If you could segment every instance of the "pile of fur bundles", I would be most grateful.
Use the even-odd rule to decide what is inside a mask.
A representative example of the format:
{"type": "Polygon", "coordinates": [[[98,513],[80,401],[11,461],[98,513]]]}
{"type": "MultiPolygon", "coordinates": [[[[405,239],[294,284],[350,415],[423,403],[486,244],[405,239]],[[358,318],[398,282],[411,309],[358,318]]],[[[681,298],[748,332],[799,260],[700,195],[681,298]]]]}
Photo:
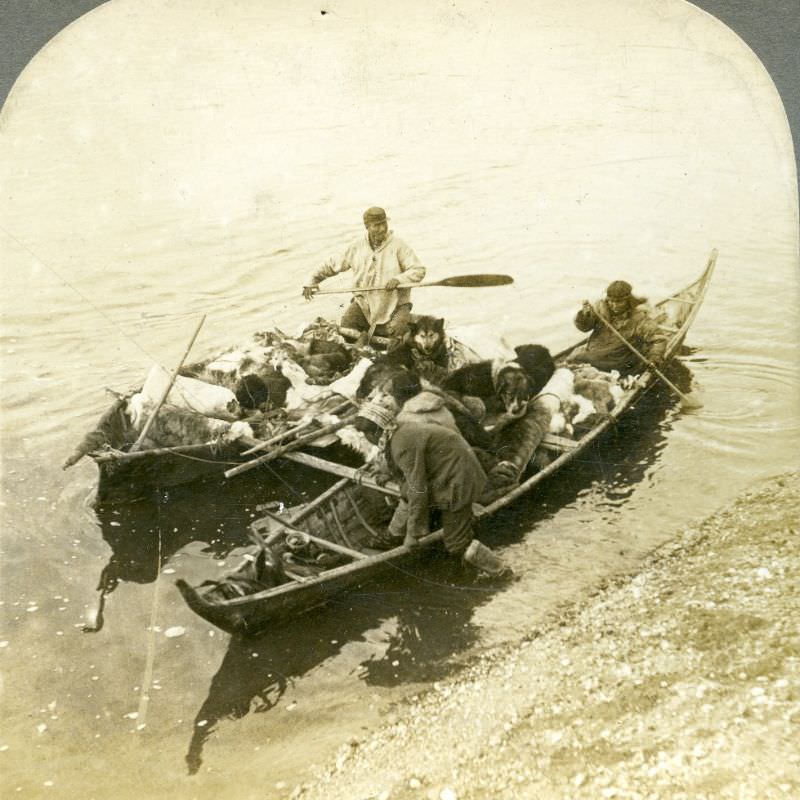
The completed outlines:
{"type": "Polygon", "coordinates": [[[192,376],[209,383],[225,387],[234,392],[241,408],[247,411],[283,408],[289,411],[304,410],[329,396],[336,389],[331,385],[351,373],[353,358],[342,337],[326,324],[316,323],[305,328],[296,337],[291,337],[276,329],[255,334],[252,342],[232,349],[210,361],[194,365],[191,369],[192,376]]]}
{"type": "MultiPolygon", "coordinates": [[[[253,431],[246,421],[230,421],[203,415],[183,407],[164,404],[149,429],[144,444],[145,449],[156,447],[170,447],[179,445],[200,444],[216,441],[230,442],[243,437],[253,437],[253,431]]],[[[132,396],[128,402],[126,412],[135,431],[140,432],[155,409],[155,404],[145,393],[141,392],[132,396]]]]}
{"type": "Polygon", "coordinates": [[[619,372],[603,372],[588,365],[572,365],[557,368],[536,399],[536,402],[545,406],[551,413],[550,433],[572,436],[576,427],[588,428],[609,414],[620,400],[624,392],[619,382],[619,372]]]}

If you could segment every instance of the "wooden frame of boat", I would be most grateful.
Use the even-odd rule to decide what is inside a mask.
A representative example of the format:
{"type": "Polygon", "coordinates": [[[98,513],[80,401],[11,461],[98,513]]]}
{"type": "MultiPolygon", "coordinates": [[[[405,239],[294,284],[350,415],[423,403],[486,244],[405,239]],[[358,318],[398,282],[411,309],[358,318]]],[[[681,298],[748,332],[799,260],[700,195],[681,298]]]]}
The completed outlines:
{"type": "MultiPolygon", "coordinates": [[[[269,512],[252,524],[253,537],[264,544],[274,546],[285,539],[288,533],[304,534],[319,552],[333,553],[342,563],[307,574],[299,574],[287,568],[285,583],[233,599],[211,601],[200,592],[179,580],[177,585],[188,605],[204,619],[232,634],[253,634],[272,622],[323,604],[342,591],[361,585],[392,565],[399,565],[419,553],[401,545],[382,550],[374,549],[375,542],[385,536],[385,520],[377,522],[369,514],[380,510],[380,495],[399,495],[395,485],[380,486],[354,469],[302,452],[291,452],[282,457],[336,475],[340,478],[332,487],[284,518],[269,512]]],[[[476,519],[485,519],[536,487],[567,464],[611,427],[658,378],[646,369],[606,417],[576,440],[547,435],[539,446],[558,453],[553,461],[489,504],[474,507],[476,519]]],[[[677,353],[705,297],[718,255],[714,249],[703,272],[696,281],[655,305],[662,317],[661,326],[670,336],[665,356],[669,359],[677,353]]],[[[437,530],[420,541],[423,549],[440,540],[443,532],[437,530]]],[[[584,339],[554,356],[558,363],[584,343],[584,339]]]]}

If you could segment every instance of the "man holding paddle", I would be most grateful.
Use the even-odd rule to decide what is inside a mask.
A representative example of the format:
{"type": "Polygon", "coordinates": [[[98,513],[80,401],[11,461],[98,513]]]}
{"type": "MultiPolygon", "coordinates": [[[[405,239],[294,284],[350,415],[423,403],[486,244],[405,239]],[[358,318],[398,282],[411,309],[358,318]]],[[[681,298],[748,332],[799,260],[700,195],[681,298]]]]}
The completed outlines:
{"type": "Polygon", "coordinates": [[[410,288],[404,285],[419,282],[425,277],[425,269],[412,249],[389,230],[386,213],[383,208],[371,207],[362,216],[367,233],[350,244],[341,257],[328,259],[312,276],[308,285],[303,287],[303,296],[309,301],[319,290],[319,284],[327,278],[351,270],[354,274],[353,286],[354,296],[340,323],[342,327],[357,329],[367,334],[364,338],[368,340],[373,333],[397,337],[405,333],[411,318],[410,288]]]}
{"type": "Polygon", "coordinates": [[[570,359],[575,362],[588,363],[598,369],[606,371],[617,370],[624,374],[641,371],[644,366],[660,366],[664,357],[668,336],[660,328],[647,308],[643,307],[646,301],[633,295],[631,286],[627,281],[617,280],[608,285],[605,298],[594,305],[585,300],[574,321],[576,326],[581,331],[592,333],[582,351],[574,354],[570,359]]]}

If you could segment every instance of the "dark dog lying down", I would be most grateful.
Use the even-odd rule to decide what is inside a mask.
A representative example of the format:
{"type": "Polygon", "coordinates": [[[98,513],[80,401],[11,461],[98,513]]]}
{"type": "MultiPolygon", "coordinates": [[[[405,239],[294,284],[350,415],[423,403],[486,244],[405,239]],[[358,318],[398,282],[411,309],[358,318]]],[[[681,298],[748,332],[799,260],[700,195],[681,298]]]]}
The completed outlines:
{"type": "Polygon", "coordinates": [[[462,396],[472,396],[480,398],[491,412],[502,410],[513,416],[522,415],[529,399],[537,394],[553,374],[555,365],[548,349],[540,345],[522,345],[515,348],[517,358],[513,361],[503,363],[484,361],[462,367],[448,376],[443,383],[443,388],[462,396]]]}

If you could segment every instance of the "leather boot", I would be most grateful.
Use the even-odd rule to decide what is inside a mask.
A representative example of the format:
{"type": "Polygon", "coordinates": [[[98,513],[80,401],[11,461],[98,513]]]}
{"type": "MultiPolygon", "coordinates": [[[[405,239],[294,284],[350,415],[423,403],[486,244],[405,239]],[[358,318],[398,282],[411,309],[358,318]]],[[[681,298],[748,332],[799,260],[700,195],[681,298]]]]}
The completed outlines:
{"type": "Polygon", "coordinates": [[[484,545],[476,539],[473,539],[462,557],[464,561],[475,568],[480,572],[485,574],[493,578],[501,578],[508,577],[513,574],[511,568],[504,563],[500,557],[495,554],[492,550],[484,545]]]}

